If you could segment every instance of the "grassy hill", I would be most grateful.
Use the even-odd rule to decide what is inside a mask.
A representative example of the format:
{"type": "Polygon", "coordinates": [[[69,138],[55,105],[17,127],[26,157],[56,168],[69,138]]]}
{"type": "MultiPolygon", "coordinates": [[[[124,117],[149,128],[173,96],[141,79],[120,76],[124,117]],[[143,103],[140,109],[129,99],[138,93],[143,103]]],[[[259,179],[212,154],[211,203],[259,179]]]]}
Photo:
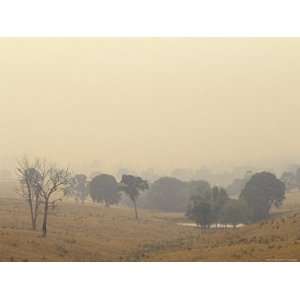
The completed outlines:
{"type": "Polygon", "coordinates": [[[226,230],[209,230],[205,231],[195,239],[191,243],[189,247],[176,247],[169,249],[158,251],[149,255],[148,259],[152,261],[278,261],[282,260],[287,261],[295,261],[300,260],[300,213],[289,214],[275,217],[267,221],[252,225],[246,226],[242,228],[226,230]]]}
{"type": "Polygon", "coordinates": [[[144,210],[140,210],[141,219],[137,222],[134,218],[134,210],[127,208],[108,208],[90,203],[82,205],[66,200],[49,214],[49,234],[47,238],[42,238],[41,233],[32,231],[28,209],[24,201],[17,200],[13,187],[0,186],[0,261],[241,261],[300,260],[300,193],[293,193],[288,195],[284,205],[279,209],[274,209],[272,218],[263,222],[236,229],[224,229],[202,231],[197,228],[182,226],[177,223],[187,222],[182,214],[163,213],[144,210]]]}
{"type": "Polygon", "coordinates": [[[163,215],[156,213],[140,211],[141,220],[137,222],[134,217],[133,209],[123,208],[108,208],[98,205],[89,204],[81,205],[67,201],[59,205],[55,210],[50,212],[47,238],[41,238],[41,232],[32,232],[28,208],[22,200],[1,200],[0,202],[0,261],[124,261],[136,260],[145,249],[151,248],[153,244],[167,243],[182,239],[188,240],[198,233],[197,230],[176,225],[176,221],[180,216],[173,214],[163,215]]]}
{"type": "Polygon", "coordinates": [[[175,247],[170,250],[162,250],[151,254],[148,259],[154,261],[282,261],[296,261],[300,260],[300,192],[294,192],[287,195],[283,205],[279,208],[273,208],[271,218],[262,222],[236,229],[224,230],[209,230],[203,231],[196,239],[192,240],[188,248],[182,247],[175,247]]]}

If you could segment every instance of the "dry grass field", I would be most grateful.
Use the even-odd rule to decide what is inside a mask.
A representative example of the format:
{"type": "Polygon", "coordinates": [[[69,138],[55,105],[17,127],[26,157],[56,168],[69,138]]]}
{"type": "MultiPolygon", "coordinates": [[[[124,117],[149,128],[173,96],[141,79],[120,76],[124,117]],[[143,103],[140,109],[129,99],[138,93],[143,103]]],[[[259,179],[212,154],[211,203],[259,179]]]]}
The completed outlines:
{"type": "Polygon", "coordinates": [[[248,225],[238,229],[220,230],[211,230],[203,231],[197,238],[192,241],[188,250],[181,247],[170,250],[161,250],[149,256],[150,261],[300,261],[300,192],[294,192],[287,195],[282,207],[272,210],[272,217],[258,224],[248,225]]]}
{"type": "Polygon", "coordinates": [[[90,203],[82,205],[67,200],[59,204],[57,208],[49,213],[48,238],[42,238],[41,233],[32,231],[28,207],[24,201],[14,199],[15,195],[11,187],[0,185],[1,194],[0,203],[0,261],[133,261],[143,256],[143,253],[153,250],[153,245],[163,245],[167,246],[182,240],[189,240],[199,234],[199,230],[176,225],[177,220],[181,220],[181,216],[177,214],[163,214],[144,211],[140,211],[140,220],[136,222],[133,210],[128,208],[108,208],[90,203]]]}
{"type": "Polygon", "coordinates": [[[300,260],[300,213],[293,213],[271,219],[258,224],[246,226],[238,229],[222,230],[215,231],[211,230],[204,232],[190,243],[190,247],[187,249],[180,247],[170,250],[161,250],[149,256],[149,261],[296,261],[300,260]]]}
{"type": "Polygon", "coordinates": [[[197,228],[178,225],[179,222],[187,222],[181,214],[171,214],[140,210],[140,219],[138,223],[134,218],[134,211],[128,208],[108,208],[90,203],[83,205],[67,200],[59,204],[57,208],[50,213],[49,220],[49,233],[47,238],[42,238],[41,233],[32,231],[28,209],[24,201],[15,199],[14,184],[0,184],[0,261],[259,261],[300,260],[300,193],[293,193],[288,196],[284,205],[280,210],[274,210],[272,218],[258,224],[251,225],[236,229],[224,229],[202,231],[197,228]]]}

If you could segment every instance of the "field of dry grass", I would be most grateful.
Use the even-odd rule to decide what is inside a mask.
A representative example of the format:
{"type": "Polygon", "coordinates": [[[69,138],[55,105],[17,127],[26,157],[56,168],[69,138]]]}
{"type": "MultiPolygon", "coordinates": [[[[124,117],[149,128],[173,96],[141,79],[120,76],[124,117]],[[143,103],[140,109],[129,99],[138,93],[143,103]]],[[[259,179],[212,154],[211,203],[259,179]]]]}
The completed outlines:
{"type": "Polygon", "coordinates": [[[173,248],[171,251],[165,250],[158,251],[149,256],[149,261],[282,261],[296,261],[300,260],[300,213],[289,214],[256,224],[237,229],[223,230],[211,230],[204,232],[197,238],[192,241],[188,249],[181,247],[173,248]]]}
{"type": "Polygon", "coordinates": [[[152,212],[140,211],[140,221],[135,220],[133,210],[128,208],[108,208],[90,203],[82,205],[67,200],[59,204],[57,208],[50,212],[48,228],[49,232],[47,238],[42,238],[40,232],[35,232],[31,230],[29,211],[24,201],[14,199],[15,195],[12,189],[7,186],[0,185],[1,194],[0,199],[0,261],[135,261],[155,245],[177,243],[178,240],[189,240],[200,233],[197,229],[175,225],[177,221],[182,219],[180,214],[163,214],[152,212]]]}
{"type": "Polygon", "coordinates": [[[189,248],[178,247],[170,250],[164,250],[158,251],[149,256],[150,261],[300,261],[300,192],[294,192],[287,195],[282,207],[273,209],[271,218],[260,223],[246,226],[237,229],[223,230],[212,230],[202,231],[202,234],[192,240],[189,248]]]}
{"type": "Polygon", "coordinates": [[[236,229],[202,231],[197,228],[182,226],[176,224],[184,221],[182,214],[170,214],[141,210],[138,223],[134,218],[134,212],[128,208],[108,208],[90,203],[82,205],[66,200],[50,213],[49,220],[49,233],[47,238],[42,238],[41,233],[32,231],[28,209],[24,201],[15,199],[14,184],[0,184],[0,261],[254,261],[300,260],[300,193],[295,193],[288,195],[286,202],[280,210],[275,210],[273,218],[258,224],[251,225],[236,229]]]}

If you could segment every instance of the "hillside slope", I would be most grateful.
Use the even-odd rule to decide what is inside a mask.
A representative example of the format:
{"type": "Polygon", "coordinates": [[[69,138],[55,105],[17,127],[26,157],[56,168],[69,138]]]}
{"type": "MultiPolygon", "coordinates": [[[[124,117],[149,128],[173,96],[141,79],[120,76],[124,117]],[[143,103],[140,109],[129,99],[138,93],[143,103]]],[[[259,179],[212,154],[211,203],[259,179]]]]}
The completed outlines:
{"type": "Polygon", "coordinates": [[[190,243],[189,247],[175,247],[170,250],[162,250],[148,255],[148,260],[153,261],[282,261],[296,261],[300,260],[300,213],[288,213],[279,215],[258,224],[249,225],[242,228],[226,230],[206,230],[190,243]]]}
{"type": "Polygon", "coordinates": [[[141,220],[136,221],[133,210],[128,208],[107,208],[100,205],[87,204],[81,205],[67,201],[60,204],[55,210],[50,212],[47,238],[41,238],[41,232],[35,232],[31,230],[29,210],[23,201],[10,199],[6,200],[0,199],[0,261],[127,261],[135,260],[138,255],[153,244],[166,243],[180,239],[188,240],[199,233],[195,228],[188,228],[176,225],[176,220],[180,217],[176,214],[163,214],[144,211],[140,211],[141,220]]]}
{"type": "Polygon", "coordinates": [[[272,218],[263,222],[236,229],[223,229],[202,231],[198,228],[177,225],[186,221],[182,214],[162,213],[144,210],[140,210],[140,221],[135,220],[133,210],[128,208],[108,208],[90,203],[83,205],[77,204],[72,201],[64,201],[54,210],[49,213],[49,233],[47,238],[42,238],[39,231],[35,232],[31,230],[29,211],[27,205],[21,200],[17,200],[11,188],[6,190],[1,188],[0,199],[0,261],[276,261],[281,260],[290,261],[300,260],[300,193],[289,194],[283,206],[279,209],[273,210],[272,218]]]}

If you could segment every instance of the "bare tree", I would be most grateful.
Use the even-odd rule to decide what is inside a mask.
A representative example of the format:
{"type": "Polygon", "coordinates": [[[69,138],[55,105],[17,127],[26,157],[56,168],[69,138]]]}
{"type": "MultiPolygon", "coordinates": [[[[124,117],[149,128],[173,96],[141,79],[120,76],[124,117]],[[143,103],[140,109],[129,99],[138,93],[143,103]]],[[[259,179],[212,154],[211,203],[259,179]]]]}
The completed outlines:
{"type": "Polygon", "coordinates": [[[21,196],[27,201],[29,205],[32,225],[32,230],[36,230],[37,219],[38,219],[40,205],[42,201],[40,185],[42,179],[41,175],[39,171],[41,164],[39,160],[35,160],[32,164],[27,158],[24,158],[18,162],[17,171],[18,176],[20,185],[20,189],[18,191],[21,196]]]}
{"type": "MultiPolygon", "coordinates": [[[[43,221],[42,227],[43,237],[46,237],[47,233],[47,228],[49,207],[55,207],[57,201],[60,201],[64,191],[66,187],[70,183],[71,177],[71,172],[67,169],[59,168],[54,165],[50,165],[45,161],[41,161],[37,158],[33,164],[29,164],[27,159],[23,160],[28,162],[28,166],[35,166],[32,168],[23,168],[25,171],[21,172],[22,168],[19,168],[18,169],[19,174],[21,174],[21,179],[27,177],[27,173],[33,173],[38,175],[30,177],[32,181],[24,180],[20,181],[21,183],[25,182],[25,185],[23,184],[27,193],[22,195],[27,196],[27,199],[31,199],[29,204],[30,208],[34,206],[32,204],[33,194],[38,190],[38,208],[40,204],[44,204],[43,221]],[[30,169],[34,169],[34,171],[26,172],[26,170],[32,170],[30,169]],[[27,183],[30,183],[30,189],[28,189],[27,183]]],[[[35,213],[36,212],[31,209],[31,212],[35,213]]]]}
{"type": "Polygon", "coordinates": [[[55,206],[55,203],[61,199],[56,197],[62,196],[65,188],[69,183],[71,179],[71,174],[68,169],[61,169],[54,166],[49,166],[45,163],[42,170],[43,183],[41,187],[41,191],[44,201],[44,212],[42,230],[44,238],[47,234],[47,230],[48,214],[49,206],[55,206]]]}

